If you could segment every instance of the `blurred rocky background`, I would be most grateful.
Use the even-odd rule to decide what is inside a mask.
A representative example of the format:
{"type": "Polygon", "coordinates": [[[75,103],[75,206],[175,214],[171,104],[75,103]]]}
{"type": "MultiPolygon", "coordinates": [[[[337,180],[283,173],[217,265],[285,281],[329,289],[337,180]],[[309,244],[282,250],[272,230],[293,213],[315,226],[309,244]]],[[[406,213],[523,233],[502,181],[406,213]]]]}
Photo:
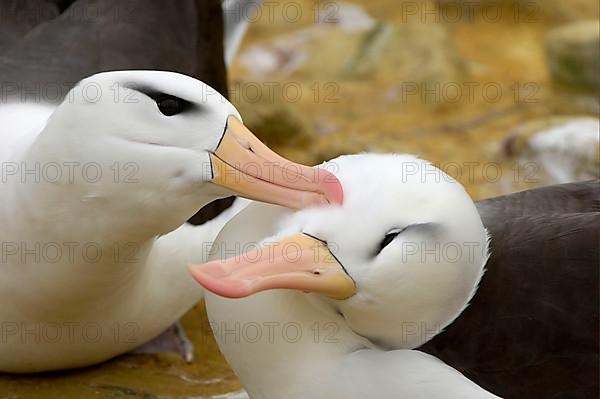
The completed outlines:
{"type": "MultiPolygon", "coordinates": [[[[230,97],[252,130],[282,155],[312,165],[342,154],[364,151],[413,153],[429,160],[465,184],[472,197],[483,198],[550,183],[587,179],[599,176],[598,122],[600,85],[598,0],[468,0],[407,1],[395,0],[269,0],[257,11],[256,7],[228,11],[250,20],[249,30],[239,54],[229,71],[230,97]]],[[[197,353],[191,365],[176,355],[127,355],[89,369],[33,376],[0,376],[0,399],[43,398],[142,398],[146,399],[187,398],[244,398],[239,384],[216,347],[201,303],[182,320],[197,353]]]]}
{"type": "Polygon", "coordinates": [[[590,178],[599,175],[598,128],[600,77],[598,2],[585,0],[562,2],[557,0],[407,1],[389,0],[367,1],[333,1],[296,0],[246,10],[252,26],[230,73],[232,99],[252,129],[284,155],[313,165],[341,154],[363,151],[414,153],[432,161],[465,184],[474,197],[483,198],[533,186],[590,178]]]}

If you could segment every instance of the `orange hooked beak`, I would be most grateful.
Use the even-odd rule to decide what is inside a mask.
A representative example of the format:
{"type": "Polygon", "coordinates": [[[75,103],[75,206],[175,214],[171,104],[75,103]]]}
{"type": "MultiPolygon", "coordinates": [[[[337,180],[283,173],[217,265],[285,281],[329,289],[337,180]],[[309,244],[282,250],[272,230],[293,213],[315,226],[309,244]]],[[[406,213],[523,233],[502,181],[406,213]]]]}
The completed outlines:
{"type": "Polygon", "coordinates": [[[290,289],[319,294],[335,299],[346,299],[354,295],[356,287],[354,281],[330,251],[326,243],[305,234],[298,234],[276,243],[267,243],[256,250],[221,261],[214,261],[199,265],[190,265],[189,269],[195,279],[208,290],[218,295],[229,298],[243,298],[262,291],[274,289],[290,289]]]}
{"type": "Polygon", "coordinates": [[[213,175],[212,183],[228,188],[240,196],[250,199],[279,205],[293,209],[300,209],[311,205],[334,204],[341,204],[343,200],[343,189],[338,179],[328,171],[315,167],[309,167],[289,161],[273,152],[234,116],[229,116],[223,137],[217,148],[210,156],[213,175]]]}

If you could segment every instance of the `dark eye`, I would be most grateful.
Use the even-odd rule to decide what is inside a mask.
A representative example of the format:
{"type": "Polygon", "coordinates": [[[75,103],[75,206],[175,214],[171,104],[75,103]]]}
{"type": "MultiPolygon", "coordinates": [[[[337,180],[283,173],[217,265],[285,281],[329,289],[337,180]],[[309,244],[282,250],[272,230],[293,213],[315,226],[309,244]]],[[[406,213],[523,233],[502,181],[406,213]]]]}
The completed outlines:
{"type": "Polygon", "coordinates": [[[192,104],[187,101],[177,97],[169,95],[161,95],[155,100],[161,113],[167,116],[173,116],[181,113],[185,111],[190,108],[192,104]]]}
{"type": "Polygon", "coordinates": [[[393,229],[387,233],[379,245],[375,255],[379,254],[382,250],[394,240],[404,229],[393,229]]]}
{"type": "Polygon", "coordinates": [[[374,256],[376,256],[388,245],[400,234],[408,230],[411,232],[414,232],[422,234],[426,237],[434,238],[438,234],[440,233],[442,228],[440,224],[431,222],[432,223],[417,223],[409,225],[403,228],[394,228],[388,232],[380,243],[376,251],[374,256]]]}

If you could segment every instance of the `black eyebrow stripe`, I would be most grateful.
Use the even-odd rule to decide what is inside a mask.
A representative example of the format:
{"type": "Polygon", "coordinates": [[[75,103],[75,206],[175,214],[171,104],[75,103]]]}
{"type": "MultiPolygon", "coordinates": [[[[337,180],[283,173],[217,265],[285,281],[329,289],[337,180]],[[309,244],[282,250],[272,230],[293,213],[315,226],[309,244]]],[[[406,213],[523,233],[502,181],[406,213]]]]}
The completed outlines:
{"type": "Polygon", "coordinates": [[[165,93],[148,86],[132,84],[125,84],[124,87],[138,92],[146,96],[155,101],[158,101],[161,97],[165,97],[169,96],[183,101],[183,102],[187,103],[196,107],[200,107],[200,105],[194,102],[182,97],[176,95],[165,93]]]}
{"type": "Polygon", "coordinates": [[[441,226],[439,223],[431,222],[424,222],[422,223],[417,223],[411,224],[401,228],[397,227],[391,228],[385,233],[384,240],[381,241],[375,251],[373,256],[378,256],[387,245],[387,242],[383,247],[382,244],[389,234],[394,234],[394,236],[390,243],[398,236],[408,230],[418,230],[420,229],[433,231],[435,235],[441,226]],[[391,232],[395,230],[399,230],[393,233],[391,232]]]}

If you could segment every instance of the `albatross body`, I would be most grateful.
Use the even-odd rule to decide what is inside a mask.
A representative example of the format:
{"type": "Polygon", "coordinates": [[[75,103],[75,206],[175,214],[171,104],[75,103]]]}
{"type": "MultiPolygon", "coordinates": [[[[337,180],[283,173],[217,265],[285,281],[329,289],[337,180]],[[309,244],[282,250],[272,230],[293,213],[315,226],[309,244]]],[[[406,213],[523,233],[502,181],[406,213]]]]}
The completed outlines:
{"type": "MultiPolygon", "coordinates": [[[[282,238],[299,230],[327,242],[337,262],[343,265],[356,284],[356,293],[347,299],[323,302],[322,295],[306,294],[311,285],[280,275],[252,274],[252,268],[239,267],[249,260],[257,262],[254,253],[239,257],[237,264],[221,261],[191,269],[200,283],[220,295],[237,298],[261,289],[291,287],[304,292],[284,290],[260,292],[240,300],[207,294],[207,305],[217,340],[251,394],[258,398],[278,397],[271,388],[285,389],[289,382],[296,397],[317,398],[320,386],[338,388],[331,397],[352,397],[345,388],[358,392],[356,397],[453,397],[470,397],[460,390],[473,388],[475,397],[486,397],[487,391],[502,397],[546,398],[556,394],[585,398],[598,394],[598,239],[600,183],[596,181],[553,186],[477,202],[475,209],[466,206],[471,202],[466,196],[457,198],[448,191],[448,177],[425,166],[426,174],[416,161],[400,157],[395,167],[372,156],[365,165],[358,158],[335,160],[347,197],[342,209],[306,210],[290,217],[285,210],[257,204],[237,216],[226,226],[217,242],[255,242],[262,233],[266,243],[287,242],[282,238]],[[383,220],[392,221],[398,218],[438,224],[443,230],[410,228],[390,230],[392,235],[373,246],[371,229],[383,220]],[[273,341],[256,349],[253,323],[261,324],[264,338],[275,321],[282,331],[273,341]],[[473,231],[472,211],[477,212],[490,237],[489,249],[481,226],[474,225],[480,236],[466,237],[464,230],[473,231]],[[352,200],[359,189],[370,197],[353,209],[352,200]],[[414,357],[405,371],[395,373],[394,363],[401,368],[403,355],[414,357]],[[246,340],[233,340],[237,320],[246,340]],[[443,219],[448,213],[465,220],[454,225],[443,219]],[[302,341],[296,343],[294,323],[302,325],[302,341]],[[383,268],[385,258],[404,275],[383,268]],[[250,227],[243,237],[238,220],[250,227]],[[348,245],[340,231],[357,240],[348,245]],[[362,254],[364,267],[358,269],[354,263],[362,254]],[[448,260],[458,274],[448,275],[448,260]],[[336,211],[345,214],[343,222],[337,222],[336,211]],[[363,366],[345,367],[351,360],[363,366]],[[461,287],[450,296],[449,286],[461,287]],[[462,256],[457,256],[456,248],[465,247],[462,256]],[[372,251],[361,250],[362,245],[372,245],[372,251]],[[387,184],[380,186],[375,183],[379,178],[387,184]],[[420,183],[415,185],[410,176],[415,176],[420,183]],[[454,238],[446,237],[445,226],[454,238]],[[479,269],[483,276],[471,274],[479,269]],[[269,219],[274,227],[266,228],[269,219]]],[[[309,268],[296,268],[296,273],[318,272],[321,277],[328,275],[324,266],[309,268]]],[[[299,263],[293,249],[303,241],[297,238],[283,264],[299,263]]],[[[321,286],[317,292],[346,296],[321,286]]],[[[319,253],[315,243],[309,254],[319,253]]]]}
{"type": "Polygon", "coordinates": [[[344,188],[343,206],[304,210],[289,216],[285,210],[253,204],[239,213],[222,231],[217,241],[221,249],[213,255],[220,256],[235,243],[256,242],[267,235],[258,249],[224,260],[220,259],[191,268],[192,274],[210,293],[206,294],[207,310],[219,345],[252,399],[292,398],[296,399],[425,398],[497,398],[433,356],[410,349],[448,324],[467,306],[481,277],[487,256],[487,234],[472,202],[461,185],[439,171],[437,184],[430,164],[411,156],[369,154],[343,157],[331,161],[344,188]],[[467,243],[476,250],[465,256],[452,255],[452,260],[432,253],[423,261],[425,245],[434,253],[436,244],[457,249],[467,243]],[[240,330],[239,339],[233,332],[240,330]]]}
{"type": "Polygon", "coordinates": [[[9,108],[12,123],[3,123],[0,131],[2,175],[0,222],[3,261],[0,265],[0,321],[3,329],[0,344],[0,371],[27,372],[86,366],[132,349],[161,333],[201,297],[185,269],[189,262],[202,260],[226,216],[197,227],[184,223],[203,206],[220,197],[234,194],[295,208],[318,203],[342,201],[338,182],[328,173],[288,162],[270,151],[245,128],[237,111],[227,100],[202,82],[177,73],[154,71],[118,71],[94,75],[77,84],[58,107],[50,108],[18,104],[9,108]]]}

